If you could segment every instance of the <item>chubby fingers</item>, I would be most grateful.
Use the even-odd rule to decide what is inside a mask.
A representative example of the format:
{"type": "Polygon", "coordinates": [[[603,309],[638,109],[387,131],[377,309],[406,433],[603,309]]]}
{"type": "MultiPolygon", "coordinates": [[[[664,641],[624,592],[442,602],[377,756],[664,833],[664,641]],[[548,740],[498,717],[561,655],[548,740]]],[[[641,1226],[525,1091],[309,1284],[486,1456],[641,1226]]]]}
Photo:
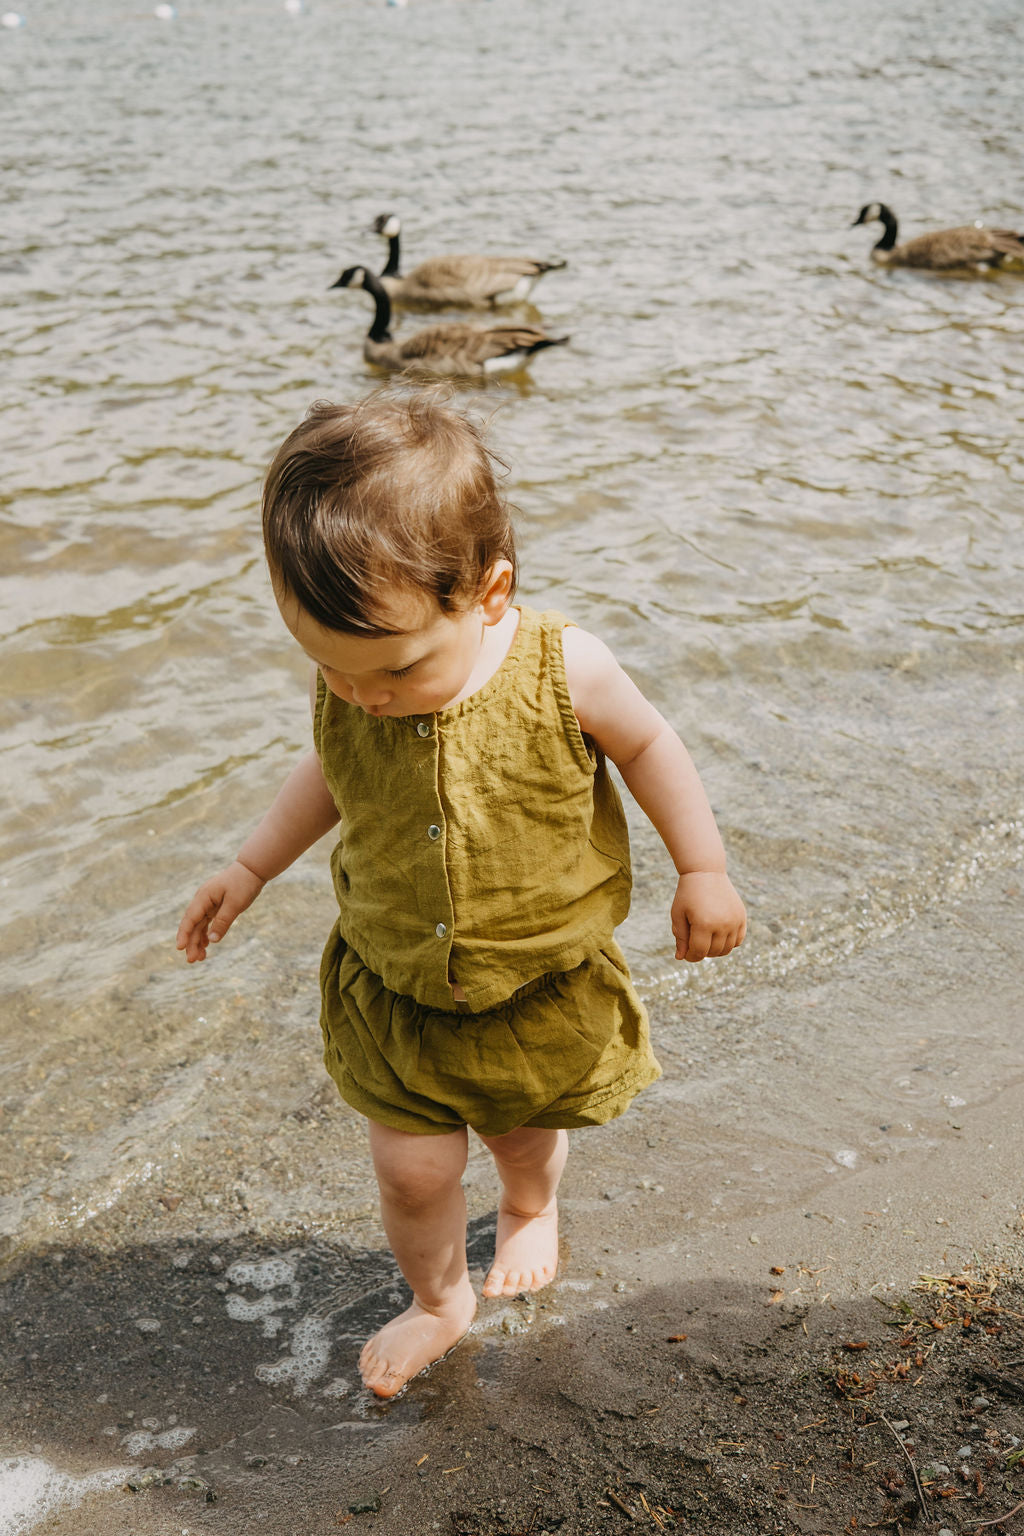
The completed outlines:
{"type": "Polygon", "coordinates": [[[707,958],[718,958],[726,955],[743,942],[746,931],[746,921],[745,917],[737,927],[717,929],[684,920],[675,927],[676,946],[675,957],[695,964],[707,958]]]}
{"type": "Polygon", "coordinates": [[[210,936],[205,914],[200,920],[191,920],[186,916],[180,924],[176,938],[176,948],[180,951],[184,950],[189,963],[205,959],[210,936]]]}
{"type": "Polygon", "coordinates": [[[186,909],[176,936],[176,946],[178,950],[184,950],[189,964],[205,959],[209,943],[219,941],[227,931],[237,913],[229,910],[229,904],[218,896],[211,893],[205,896],[201,891],[186,909]]]}
{"type": "Polygon", "coordinates": [[[680,875],[671,911],[673,932],[677,941],[676,958],[695,963],[707,958],[726,955],[742,941],[746,930],[746,915],[742,902],[724,870],[688,871],[680,875]]]}
{"type": "Polygon", "coordinates": [[[679,960],[685,960],[689,958],[689,951],[691,931],[691,926],[688,920],[683,916],[673,921],[673,931],[676,941],[675,958],[679,960]]]}
{"type": "Polygon", "coordinates": [[[719,952],[714,947],[715,932],[707,927],[684,919],[685,931],[676,930],[676,958],[693,963],[699,962],[708,957],[719,952]]]}
{"type": "Polygon", "coordinates": [[[265,883],[264,879],[236,860],[232,865],[209,880],[201,887],[185,911],[176,938],[177,949],[184,949],[189,963],[206,958],[208,943],[218,943],[229,930],[233,922],[257,898],[265,883]]]}

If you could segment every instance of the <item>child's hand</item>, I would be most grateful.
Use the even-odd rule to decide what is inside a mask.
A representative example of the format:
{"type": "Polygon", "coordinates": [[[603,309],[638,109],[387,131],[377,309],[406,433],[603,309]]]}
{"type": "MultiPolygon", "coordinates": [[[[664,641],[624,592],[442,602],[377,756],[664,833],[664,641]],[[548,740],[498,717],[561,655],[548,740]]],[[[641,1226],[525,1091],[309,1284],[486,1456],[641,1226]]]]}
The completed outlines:
{"type": "Polygon", "coordinates": [[[676,941],[676,958],[692,962],[726,955],[743,941],[746,931],[746,915],[744,906],[725,872],[692,872],[680,876],[672,908],[672,928],[676,941]]]}
{"type": "Polygon", "coordinates": [[[206,959],[208,943],[216,943],[224,936],[237,916],[252,904],[263,888],[265,882],[244,865],[236,861],[203,884],[187,908],[178,930],[176,944],[177,950],[185,950],[189,963],[206,959]]]}

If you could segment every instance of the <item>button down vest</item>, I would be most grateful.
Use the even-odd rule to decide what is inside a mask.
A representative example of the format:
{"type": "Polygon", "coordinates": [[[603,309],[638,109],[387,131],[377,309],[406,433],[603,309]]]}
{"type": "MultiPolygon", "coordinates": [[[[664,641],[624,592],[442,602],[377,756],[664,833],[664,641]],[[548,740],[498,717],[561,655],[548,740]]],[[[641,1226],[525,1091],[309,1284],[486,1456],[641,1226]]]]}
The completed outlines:
{"type": "Polygon", "coordinates": [[[492,1008],[539,975],[571,969],[606,943],[628,912],[630,888],[629,842],[623,810],[602,755],[582,733],[572,709],[562,651],[563,616],[522,609],[516,639],[498,671],[466,701],[431,716],[374,717],[332,695],[318,676],[314,742],[342,823],[331,864],[340,911],[339,933],[390,989],[441,1010],[455,1010],[451,980],[458,981],[473,1012],[492,1008]]]}

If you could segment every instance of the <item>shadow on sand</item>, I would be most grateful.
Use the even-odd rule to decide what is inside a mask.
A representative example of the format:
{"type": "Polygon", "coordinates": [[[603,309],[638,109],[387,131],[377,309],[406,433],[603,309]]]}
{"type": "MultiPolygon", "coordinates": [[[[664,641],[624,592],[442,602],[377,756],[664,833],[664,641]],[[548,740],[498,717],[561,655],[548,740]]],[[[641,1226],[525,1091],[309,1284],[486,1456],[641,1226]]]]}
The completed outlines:
{"type": "MultiPolygon", "coordinates": [[[[718,1533],[823,1532],[917,1520],[917,1530],[959,1529],[954,1515],[979,1519],[1011,1509],[1021,1474],[1013,1452],[1020,1424],[1011,1391],[978,1393],[978,1371],[1011,1369],[1022,1353],[1021,1309],[990,1303],[965,1325],[963,1307],[937,1329],[934,1297],[833,1304],[811,1288],[779,1278],[777,1292],[726,1281],[660,1285],[607,1299],[571,1281],[532,1300],[484,1304],[474,1335],[392,1404],[378,1404],[360,1388],[355,1361],[364,1338],[406,1301],[391,1255],[296,1236],[289,1245],[259,1239],[140,1247],[111,1256],[71,1245],[24,1257],[0,1288],[4,1327],[2,1450],[9,1474],[52,1466],[64,1473],[64,1505],[30,1515],[8,1499],[9,1528],[88,1536],[272,1532],[277,1536],[350,1528],[400,1536],[534,1536],[670,1528],[718,1533]],[[107,1473],[103,1489],[73,1479],[107,1473]]],[[[492,1250],[493,1221],[481,1220],[471,1230],[471,1260],[482,1267],[492,1250]]]]}

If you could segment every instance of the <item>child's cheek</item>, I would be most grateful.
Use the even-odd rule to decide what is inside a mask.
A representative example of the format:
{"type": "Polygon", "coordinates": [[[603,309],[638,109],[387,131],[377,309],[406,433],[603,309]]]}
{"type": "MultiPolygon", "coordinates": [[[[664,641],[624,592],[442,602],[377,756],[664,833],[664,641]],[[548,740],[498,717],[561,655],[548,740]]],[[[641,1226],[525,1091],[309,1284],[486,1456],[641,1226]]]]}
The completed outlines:
{"type": "Polygon", "coordinates": [[[406,683],[406,694],[412,700],[426,700],[434,697],[437,691],[437,679],[428,675],[424,675],[406,683]]]}

